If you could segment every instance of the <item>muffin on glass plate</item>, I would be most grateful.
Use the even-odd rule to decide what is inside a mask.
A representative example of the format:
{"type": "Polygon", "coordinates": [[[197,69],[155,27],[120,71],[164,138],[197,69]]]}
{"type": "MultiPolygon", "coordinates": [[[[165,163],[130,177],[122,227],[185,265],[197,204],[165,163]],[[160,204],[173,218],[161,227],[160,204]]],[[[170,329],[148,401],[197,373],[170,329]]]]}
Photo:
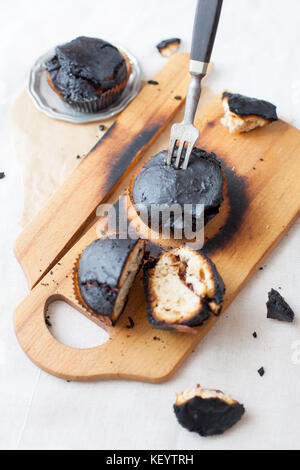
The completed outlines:
{"type": "Polygon", "coordinates": [[[79,37],[70,42],[56,47],[54,56],[46,63],[47,77],[48,82],[51,87],[60,97],[60,98],[79,111],[92,113],[108,107],[116,101],[122,93],[128,82],[131,70],[131,66],[128,58],[118,48],[107,42],[101,39],[85,37],[79,37]]]}

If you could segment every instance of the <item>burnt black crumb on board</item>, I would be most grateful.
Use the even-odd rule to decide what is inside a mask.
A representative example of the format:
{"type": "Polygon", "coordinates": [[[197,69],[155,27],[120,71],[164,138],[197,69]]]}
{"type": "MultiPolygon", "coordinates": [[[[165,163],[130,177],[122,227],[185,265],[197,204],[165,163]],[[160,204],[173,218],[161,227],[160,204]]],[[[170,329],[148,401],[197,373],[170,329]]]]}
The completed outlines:
{"type": "Polygon", "coordinates": [[[262,367],[258,370],[258,374],[262,377],[265,375],[265,371],[264,367],[262,367]]]}
{"type": "Polygon", "coordinates": [[[105,131],[106,128],[105,125],[99,125],[99,130],[101,131],[105,131]]]}
{"type": "Polygon", "coordinates": [[[182,100],[182,96],[178,95],[177,95],[173,98],[176,100],[182,100]]]}
{"type": "Polygon", "coordinates": [[[135,325],[135,324],[132,318],[130,317],[128,317],[129,325],[126,326],[127,329],[133,329],[135,325]]]}
{"type": "Polygon", "coordinates": [[[159,85],[159,82],[155,80],[150,79],[152,80],[148,80],[148,84],[156,86],[157,85],[159,85]]]}
{"type": "Polygon", "coordinates": [[[256,340],[257,336],[258,336],[256,332],[255,333],[254,331],[253,336],[256,340]]]}
{"type": "Polygon", "coordinates": [[[5,173],[4,172],[0,172],[0,179],[4,179],[5,177],[5,173]]]}
{"type": "Polygon", "coordinates": [[[272,289],[268,294],[267,311],[267,318],[277,320],[283,322],[287,322],[292,323],[294,320],[294,313],[293,311],[281,295],[276,290],[272,289]]]}

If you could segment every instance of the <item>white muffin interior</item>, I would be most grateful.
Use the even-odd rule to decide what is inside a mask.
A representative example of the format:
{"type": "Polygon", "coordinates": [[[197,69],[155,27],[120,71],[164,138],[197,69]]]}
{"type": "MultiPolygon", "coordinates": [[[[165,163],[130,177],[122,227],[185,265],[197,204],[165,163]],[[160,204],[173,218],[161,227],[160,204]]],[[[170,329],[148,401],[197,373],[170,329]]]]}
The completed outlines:
{"type": "Polygon", "coordinates": [[[221,400],[229,405],[234,405],[238,403],[229,395],[227,395],[220,391],[216,390],[212,390],[204,389],[200,386],[196,386],[198,387],[188,389],[184,391],[177,394],[176,401],[176,405],[181,405],[192,399],[192,398],[196,396],[200,397],[204,399],[209,399],[216,398],[221,400]]]}
{"type": "Polygon", "coordinates": [[[198,253],[187,247],[180,247],[180,248],[167,252],[160,258],[151,275],[151,280],[150,289],[152,296],[153,308],[156,319],[170,323],[179,323],[192,317],[201,309],[203,298],[207,297],[211,298],[214,296],[215,288],[213,276],[211,268],[206,259],[198,253]]]}
{"type": "Polygon", "coordinates": [[[145,248],[145,240],[139,240],[130,254],[127,260],[125,267],[121,276],[119,284],[120,290],[114,306],[114,312],[113,310],[112,320],[115,322],[119,317],[122,312],[130,289],[143,260],[145,248]]]}
{"type": "Polygon", "coordinates": [[[225,114],[221,121],[224,126],[229,128],[230,133],[239,133],[250,132],[256,128],[263,127],[269,123],[269,121],[262,118],[258,116],[253,116],[255,115],[245,117],[239,116],[231,111],[229,105],[228,101],[228,97],[224,97],[222,101],[225,114]]]}

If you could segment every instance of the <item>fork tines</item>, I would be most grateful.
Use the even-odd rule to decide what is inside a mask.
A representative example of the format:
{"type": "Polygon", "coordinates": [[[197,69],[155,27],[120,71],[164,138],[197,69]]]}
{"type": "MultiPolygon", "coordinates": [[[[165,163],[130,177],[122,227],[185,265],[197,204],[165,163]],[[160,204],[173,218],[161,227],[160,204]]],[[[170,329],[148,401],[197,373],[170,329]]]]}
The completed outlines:
{"type": "Polygon", "coordinates": [[[173,164],[175,169],[179,169],[180,167],[185,170],[187,169],[190,157],[195,144],[199,136],[199,130],[194,127],[195,126],[184,124],[174,124],[171,131],[170,143],[169,146],[167,164],[169,165],[173,164]]]}

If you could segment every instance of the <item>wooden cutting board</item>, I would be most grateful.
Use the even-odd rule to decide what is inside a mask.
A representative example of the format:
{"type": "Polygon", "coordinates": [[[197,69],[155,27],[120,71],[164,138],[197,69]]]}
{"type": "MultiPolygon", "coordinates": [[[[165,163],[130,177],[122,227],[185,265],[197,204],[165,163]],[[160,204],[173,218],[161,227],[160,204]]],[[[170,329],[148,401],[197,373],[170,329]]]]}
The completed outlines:
{"type": "MultiPolygon", "coordinates": [[[[105,152],[112,153],[105,140],[103,145],[99,144],[79,167],[75,179],[70,178],[42,213],[17,241],[16,253],[34,288],[15,312],[15,330],[21,346],[30,359],[38,366],[49,373],[65,379],[82,381],[117,378],[138,380],[157,383],[168,379],[178,368],[200,340],[205,336],[217,319],[212,318],[200,328],[196,336],[152,329],[146,320],[146,305],[140,274],[137,278],[131,292],[127,306],[117,326],[113,328],[106,327],[82,308],[74,296],[72,274],[75,261],[84,248],[97,237],[97,229],[99,222],[92,217],[95,207],[103,200],[112,204],[124,193],[131,176],[130,171],[123,173],[109,190],[109,197],[106,197],[107,187],[99,187],[102,175],[98,168],[101,158],[106,159],[100,171],[105,171],[105,181],[109,181],[111,170],[105,152]],[[45,315],[49,304],[62,299],[108,331],[110,339],[103,345],[92,349],[78,350],[60,344],[51,334],[45,322],[45,315]],[[84,185],[84,192],[78,182],[80,176],[95,184],[97,189],[84,185]],[[45,273],[52,264],[53,256],[60,259],[39,282],[40,272],[45,273]],[[128,316],[133,318],[135,325],[133,329],[128,329],[128,316]],[[70,189],[76,179],[79,196],[70,189]],[[47,238],[47,224],[51,227],[47,238]],[[75,242],[74,232],[80,239],[75,242]]],[[[200,130],[199,146],[209,151],[214,151],[222,161],[227,178],[227,195],[220,214],[207,226],[205,250],[216,264],[226,284],[225,310],[298,216],[300,208],[300,131],[282,121],[244,135],[230,135],[220,122],[223,112],[219,96],[197,118],[197,125],[200,130]]],[[[159,78],[169,90],[170,98],[166,103],[162,98],[155,111],[171,106],[164,114],[163,127],[169,119],[166,115],[174,115],[180,108],[174,107],[174,95],[168,87],[167,83],[173,79],[174,68],[168,78],[168,66],[159,78]]],[[[132,123],[142,112],[138,105],[144,108],[154,106],[138,96],[128,124],[123,116],[119,132],[131,132],[132,123]]],[[[178,86],[183,97],[188,77],[177,72],[178,86]]],[[[154,134],[151,126],[152,136],[146,146],[153,144],[153,136],[161,130],[156,127],[154,134]]],[[[112,144],[110,134],[118,140],[118,133],[113,130],[106,139],[112,144]]],[[[141,148],[137,157],[143,161],[141,148]]],[[[177,56],[171,64],[181,59],[177,56]]],[[[168,144],[166,136],[164,149],[168,144]]]]}

